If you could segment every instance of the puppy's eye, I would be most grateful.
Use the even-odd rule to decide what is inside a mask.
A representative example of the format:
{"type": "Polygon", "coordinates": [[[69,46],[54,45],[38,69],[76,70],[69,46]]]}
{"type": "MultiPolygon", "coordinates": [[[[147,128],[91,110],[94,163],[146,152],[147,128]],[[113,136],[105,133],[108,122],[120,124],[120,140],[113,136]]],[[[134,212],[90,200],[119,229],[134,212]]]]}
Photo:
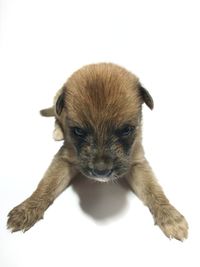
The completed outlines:
{"type": "Polygon", "coordinates": [[[123,128],[117,130],[116,132],[119,137],[124,137],[128,136],[133,132],[134,128],[134,127],[127,125],[128,126],[124,126],[123,128]]]}
{"type": "Polygon", "coordinates": [[[74,135],[82,138],[86,137],[87,133],[86,131],[78,127],[74,127],[73,129],[72,127],[72,131],[74,135]]]}

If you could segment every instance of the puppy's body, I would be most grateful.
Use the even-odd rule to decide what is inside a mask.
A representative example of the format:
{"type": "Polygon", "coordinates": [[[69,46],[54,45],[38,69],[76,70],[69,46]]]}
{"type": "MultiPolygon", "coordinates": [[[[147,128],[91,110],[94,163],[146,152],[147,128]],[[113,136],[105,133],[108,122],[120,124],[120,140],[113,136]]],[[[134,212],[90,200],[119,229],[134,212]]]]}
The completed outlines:
{"type": "Polygon", "coordinates": [[[107,182],[120,178],[126,179],[134,191],[143,202],[148,206],[154,217],[155,221],[167,236],[181,240],[187,237],[187,223],[183,216],[171,205],[154,177],[153,173],[145,157],[141,141],[141,107],[144,102],[152,109],[153,107],[153,101],[149,93],[141,86],[137,77],[123,68],[112,64],[96,64],[86,66],[74,73],[68,80],[59,92],[56,98],[54,112],[56,119],[63,134],[64,143],[51,164],[44,177],[31,197],[15,208],[9,214],[8,227],[15,231],[21,230],[26,231],[37,221],[42,217],[44,212],[54,200],[65,188],[78,172],[91,179],[103,182],[107,182]]]}

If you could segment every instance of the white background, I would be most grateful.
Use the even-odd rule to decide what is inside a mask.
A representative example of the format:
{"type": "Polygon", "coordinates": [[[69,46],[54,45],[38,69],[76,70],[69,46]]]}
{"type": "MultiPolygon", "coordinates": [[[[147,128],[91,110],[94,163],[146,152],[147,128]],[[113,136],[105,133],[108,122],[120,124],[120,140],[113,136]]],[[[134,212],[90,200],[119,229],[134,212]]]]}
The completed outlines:
{"type": "Polygon", "coordinates": [[[75,267],[82,266],[127,266],[200,266],[199,246],[200,232],[199,227],[200,223],[199,208],[200,199],[199,188],[199,170],[200,132],[199,128],[200,100],[200,40],[199,35],[200,15],[199,1],[126,0],[76,1],[2,0],[0,6],[0,74],[0,114],[1,118],[0,145],[0,267],[65,266],[75,267]],[[120,64],[139,76],[143,84],[151,93],[155,102],[155,108],[152,112],[144,106],[144,144],[147,157],[151,164],[157,177],[170,200],[186,217],[190,225],[189,239],[182,243],[175,240],[170,241],[163,234],[158,227],[154,226],[152,217],[148,210],[134,195],[130,190],[119,185],[105,185],[89,183],[86,179],[77,182],[65,191],[45,213],[45,218],[26,233],[18,233],[12,234],[6,230],[6,218],[8,211],[32,193],[52,158],[62,143],[55,143],[52,138],[53,120],[40,117],[38,111],[42,108],[51,105],[53,96],[71,73],[86,64],[105,61],[120,64]]]}

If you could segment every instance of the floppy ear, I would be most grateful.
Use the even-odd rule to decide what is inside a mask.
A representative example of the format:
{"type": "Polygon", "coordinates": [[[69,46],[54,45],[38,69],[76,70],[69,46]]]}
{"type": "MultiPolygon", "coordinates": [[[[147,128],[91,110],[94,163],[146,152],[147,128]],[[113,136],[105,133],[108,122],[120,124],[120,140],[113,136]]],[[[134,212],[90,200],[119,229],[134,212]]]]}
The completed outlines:
{"type": "Polygon", "coordinates": [[[150,94],[143,86],[139,85],[140,92],[143,102],[152,110],[154,107],[154,103],[153,99],[150,94]]]}
{"type": "Polygon", "coordinates": [[[63,109],[64,105],[64,99],[65,95],[63,90],[62,92],[58,98],[55,105],[56,114],[59,115],[60,115],[63,109]]]}

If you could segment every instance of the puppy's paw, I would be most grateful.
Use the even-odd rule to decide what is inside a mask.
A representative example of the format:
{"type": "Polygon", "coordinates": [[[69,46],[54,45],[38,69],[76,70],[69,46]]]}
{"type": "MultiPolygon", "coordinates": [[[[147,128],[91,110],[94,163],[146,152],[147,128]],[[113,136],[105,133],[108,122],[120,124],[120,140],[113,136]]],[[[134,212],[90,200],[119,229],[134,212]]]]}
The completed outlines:
{"type": "Polygon", "coordinates": [[[53,133],[53,137],[55,141],[59,141],[64,140],[64,136],[62,130],[59,128],[55,128],[53,133]]]}
{"type": "Polygon", "coordinates": [[[159,208],[156,215],[155,222],[161,229],[167,237],[171,239],[174,238],[178,240],[182,241],[188,237],[188,224],[186,220],[183,215],[180,214],[173,206],[169,205],[168,206],[162,207],[159,208]]]}
{"type": "Polygon", "coordinates": [[[7,227],[12,231],[10,232],[22,231],[24,232],[28,230],[39,220],[43,218],[43,215],[44,211],[36,205],[34,205],[27,200],[13,209],[12,209],[8,215],[7,227]]]}

